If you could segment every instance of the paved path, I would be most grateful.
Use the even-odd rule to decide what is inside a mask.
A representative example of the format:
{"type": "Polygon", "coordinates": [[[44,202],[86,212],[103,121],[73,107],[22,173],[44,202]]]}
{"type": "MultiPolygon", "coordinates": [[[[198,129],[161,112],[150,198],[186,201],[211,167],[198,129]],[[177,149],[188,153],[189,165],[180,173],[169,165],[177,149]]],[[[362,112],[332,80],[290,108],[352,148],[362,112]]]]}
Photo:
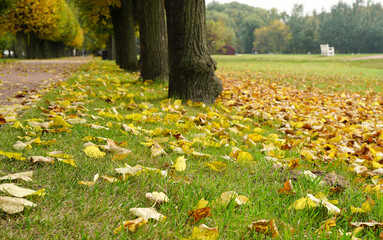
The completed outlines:
{"type": "Polygon", "coordinates": [[[16,121],[22,111],[34,105],[44,94],[52,89],[52,84],[59,81],[63,81],[74,73],[83,65],[89,62],[93,58],[89,57],[70,57],[72,58],[67,58],[47,60],[25,60],[10,62],[0,63],[0,128],[4,122],[11,122],[16,121]]]}
{"type": "Polygon", "coordinates": [[[10,105],[17,103],[25,104],[25,101],[28,101],[28,96],[33,95],[43,90],[49,86],[54,82],[61,80],[64,80],[80,68],[84,64],[90,61],[91,57],[74,57],[68,58],[46,60],[24,60],[13,62],[0,63],[0,105],[10,105]]]}
{"type": "Polygon", "coordinates": [[[383,55],[372,55],[374,56],[361,57],[348,59],[352,61],[355,60],[361,60],[376,59],[382,59],[383,57],[383,55]]]}

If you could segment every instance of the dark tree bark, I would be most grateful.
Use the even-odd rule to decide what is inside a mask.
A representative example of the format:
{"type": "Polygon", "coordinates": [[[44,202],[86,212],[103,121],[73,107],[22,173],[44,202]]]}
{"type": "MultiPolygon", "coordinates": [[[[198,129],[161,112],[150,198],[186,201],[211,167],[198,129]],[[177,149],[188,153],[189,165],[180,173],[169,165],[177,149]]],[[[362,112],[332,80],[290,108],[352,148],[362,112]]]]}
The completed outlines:
{"type": "Polygon", "coordinates": [[[168,80],[168,55],[166,37],[164,9],[164,0],[139,0],[137,3],[139,25],[140,37],[140,61],[141,77],[144,80],[168,80]]]}
{"type": "Polygon", "coordinates": [[[112,19],[113,29],[116,51],[116,63],[123,69],[130,71],[134,71],[138,70],[138,65],[136,49],[135,32],[135,26],[133,16],[134,9],[133,4],[133,0],[121,0],[121,7],[111,7],[111,15],[112,19]]]}
{"type": "Polygon", "coordinates": [[[213,103],[223,89],[221,81],[215,76],[214,72],[216,68],[216,63],[210,56],[207,45],[206,36],[205,9],[205,0],[165,0],[168,32],[169,54],[169,97],[188,99],[208,103],[213,103]]]}

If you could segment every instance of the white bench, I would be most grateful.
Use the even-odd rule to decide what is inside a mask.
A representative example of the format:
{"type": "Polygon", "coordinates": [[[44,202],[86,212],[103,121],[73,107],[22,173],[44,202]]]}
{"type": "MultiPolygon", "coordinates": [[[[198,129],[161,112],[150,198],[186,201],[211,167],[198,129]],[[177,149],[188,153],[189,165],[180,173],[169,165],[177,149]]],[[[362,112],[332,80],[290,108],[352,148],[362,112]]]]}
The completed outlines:
{"type": "Polygon", "coordinates": [[[335,51],[334,47],[329,47],[329,45],[327,44],[320,44],[321,51],[321,55],[324,56],[333,56],[335,55],[335,51]]]}

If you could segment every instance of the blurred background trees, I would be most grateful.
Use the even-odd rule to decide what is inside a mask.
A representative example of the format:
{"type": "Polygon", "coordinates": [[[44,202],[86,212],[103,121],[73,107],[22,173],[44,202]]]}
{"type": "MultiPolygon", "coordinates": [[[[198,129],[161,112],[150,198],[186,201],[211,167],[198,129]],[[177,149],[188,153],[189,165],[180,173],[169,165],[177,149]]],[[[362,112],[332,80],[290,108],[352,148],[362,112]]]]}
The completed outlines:
{"type": "MultiPolygon", "coordinates": [[[[362,0],[356,0],[353,4],[349,4],[341,2],[332,6],[329,12],[323,11],[319,13],[315,12],[308,14],[304,12],[304,5],[294,5],[291,13],[283,12],[280,13],[275,9],[266,10],[261,8],[257,8],[236,2],[224,4],[213,2],[207,5],[206,18],[220,24],[224,24],[227,32],[233,31],[235,35],[235,43],[233,44],[231,40],[221,40],[217,46],[215,39],[210,38],[209,46],[211,51],[215,53],[228,53],[217,51],[217,47],[232,45],[236,53],[320,53],[320,44],[329,44],[334,47],[337,53],[379,53],[383,52],[383,9],[381,4],[362,0]],[[267,36],[266,33],[271,33],[272,28],[274,36],[286,36],[278,42],[273,36],[267,36]],[[279,28],[277,28],[275,20],[279,21],[279,28]],[[271,39],[272,43],[265,40],[266,37],[271,39]],[[285,33],[288,31],[291,35],[285,33]],[[258,34],[258,40],[255,38],[258,34]]],[[[215,35],[214,28],[208,28],[208,34],[215,35]]]]}
{"type": "MultiPolygon", "coordinates": [[[[381,4],[365,0],[356,0],[352,5],[340,2],[332,6],[329,11],[307,13],[302,5],[295,5],[290,13],[286,12],[280,12],[276,9],[267,10],[253,7],[235,2],[224,4],[213,2],[206,6],[207,42],[211,54],[260,53],[320,53],[319,44],[328,44],[334,47],[337,53],[383,53],[383,9],[381,4]],[[277,41],[278,34],[285,37],[281,41],[277,41]],[[269,42],[265,38],[274,39],[269,42]],[[275,27],[278,20],[279,28],[275,27]]],[[[144,26],[152,26],[152,23],[146,21],[139,12],[145,8],[137,9],[137,0],[0,0],[0,51],[7,49],[13,50],[19,58],[47,58],[75,54],[77,48],[77,55],[83,51],[97,53],[103,50],[103,58],[108,59],[114,59],[123,68],[129,70],[137,70],[139,66],[138,57],[140,53],[140,39],[139,20],[141,15],[141,30],[145,32],[144,26]]]]}

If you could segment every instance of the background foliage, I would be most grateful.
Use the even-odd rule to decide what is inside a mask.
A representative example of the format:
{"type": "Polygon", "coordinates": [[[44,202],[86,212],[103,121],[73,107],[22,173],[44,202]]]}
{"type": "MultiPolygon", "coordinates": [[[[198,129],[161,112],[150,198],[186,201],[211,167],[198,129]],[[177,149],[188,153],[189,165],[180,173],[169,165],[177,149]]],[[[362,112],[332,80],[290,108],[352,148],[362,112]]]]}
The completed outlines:
{"type": "MultiPolygon", "coordinates": [[[[275,9],[267,10],[260,8],[256,8],[235,2],[226,4],[222,4],[214,2],[207,6],[207,19],[215,22],[222,21],[226,27],[226,32],[234,31],[235,35],[236,41],[233,45],[236,49],[236,53],[254,53],[255,51],[263,53],[317,53],[320,51],[319,44],[328,44],[334,47],[337,53],[372,53],[383,52],[383,9],[381,4],[362,0],[357,0],[352,4],[348,4],[341,2],[332,6],[330,12],[322,11],[320,14],[315,11],[309,14],[305,14],[304,6],[299,4],[295,5],[290,14],[285,12],[280,13],[275,9]],[[254,45],[255,37],[255,31],[265,27],[270,29],[275,20],[279,20],[286,25],[291,37],[290,41],[283,41],[283,46],[277,49],[269,47],[266,42],[259,42],[254,45]]],[[[225,32],[222,31],[220,39],[224,39],[225,32]]],[[[285,28],[280,28],[279,31],[285,31],[285,28]]],[[[223,45],[232,43],[228,41],[223,45]]]]}

